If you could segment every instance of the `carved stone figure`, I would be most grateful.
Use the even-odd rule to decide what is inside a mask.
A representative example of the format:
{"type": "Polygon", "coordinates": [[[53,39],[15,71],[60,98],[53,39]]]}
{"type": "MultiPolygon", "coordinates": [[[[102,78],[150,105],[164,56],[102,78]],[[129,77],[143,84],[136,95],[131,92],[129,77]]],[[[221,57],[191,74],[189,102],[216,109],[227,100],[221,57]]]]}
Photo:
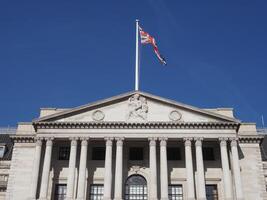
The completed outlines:
{"type": "Polygon", "coordinates": [[[134,94],[133,96],[129,98],[128,103],[128,112],[127,119],[140,119],[145,120],[147,119],[148,107],[146,98],[141,96],[138,94],[134,94]]]}

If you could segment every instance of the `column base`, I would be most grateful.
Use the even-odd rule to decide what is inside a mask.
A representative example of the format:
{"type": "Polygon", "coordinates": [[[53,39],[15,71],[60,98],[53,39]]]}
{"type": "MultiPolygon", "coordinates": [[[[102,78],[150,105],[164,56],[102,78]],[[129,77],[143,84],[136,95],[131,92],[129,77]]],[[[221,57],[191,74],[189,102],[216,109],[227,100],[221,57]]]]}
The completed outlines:
{"type": "Polygon", "coordinates": [[[112,200],[112,199],[108,197],[104,197],[103,200],[112,200]]]}
{"type": "Polygon", "coordinates": [[[85,200],[85,198],[78,198],[75,200],[85,200]]]}
{"type": "Polygon", "coordinates": [[[162,198],[159,200],[169,200],[169,198],[162,198]]]}
{"type": "Polygon", "coordinates": [[[193,197],[189,197],[189,198],[186,199],[188,200],[197,200],[193,197]]]}
{"type": "Polygon", "coordinates": [[[203,198],[198,198],[198,200],[207,200],[205,197],[203,198]]]}
{"type": "Polygon", "coordinates": [[[112,200],[124,200],[121,198],[115,198],[112,200]]]}

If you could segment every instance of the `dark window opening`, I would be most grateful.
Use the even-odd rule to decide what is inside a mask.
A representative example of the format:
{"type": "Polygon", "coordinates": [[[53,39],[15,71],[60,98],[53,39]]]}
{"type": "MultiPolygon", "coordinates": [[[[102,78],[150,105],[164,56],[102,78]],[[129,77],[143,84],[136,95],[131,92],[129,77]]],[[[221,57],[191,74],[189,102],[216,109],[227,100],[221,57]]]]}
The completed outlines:
{"type": "Polygon", "coordinates": [[[170,160],[181,160],[181,155],[180,148],[174,147],[168,147],[167,150],[167,159],[170,160]]]}
{"type": "Polygon", "coordinates": [[[70,147],[66,146],[61,146],[63,147],[59,147],[58,161],[59,160],[69,160],[70,151],[70,147]]]}
{"type": "Polygon", "coordinates": [[[130,153],[129,158],[131,160],[143,160],[143,148],[138,147],[134,147],[129,149],[129,155],[130,153]]]}
{"type": "Polygon", "coordinates": [[[105,160],[105,147],[94,147],[92,150],[92,160],[105,160]]]}
{"type": "Polygon", "coordinates": [[[91,184],[90,187],[90,200],[102,200],[103,198],[104,191],[104,187],[103,184],[91,184]]]}
{"type": "Polygon", "coordinates": [[[209,147],[204,147],[203,150],[203,159],[208,161],[212,161],[215,160],[214,149],[215,148],[209,147]]]}
{"type": "Polygon", "coordinates": [[[218,200],[218,194],[217,185],[206,185],[206,194],[207,200],[218,200]]]}
{"type": "Polygon", "coordinates": [[[65,200],[66,198],[67,185],[65,184],[56,184],[55,189],[55,194],[54,199],[57,200],[65,200]]]}

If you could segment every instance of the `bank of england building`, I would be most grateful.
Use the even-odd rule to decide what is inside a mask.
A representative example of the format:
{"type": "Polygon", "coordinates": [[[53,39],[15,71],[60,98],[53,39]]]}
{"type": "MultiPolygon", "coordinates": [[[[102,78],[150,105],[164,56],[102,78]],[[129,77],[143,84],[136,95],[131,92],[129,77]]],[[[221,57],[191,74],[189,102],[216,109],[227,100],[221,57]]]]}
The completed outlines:
{"type": "Polygon", "coordinates": [[[254,123],[242,122],[234,117],[233,109],[227,108],[202,109],[140,91],[134,91],[106,99],[69,109],[53,108],[41,108],[39,117],[30,122],[19,123],[15,134],[9,135],[13,142],[12,154],[7,161],[9,166],[6,171],[8,178],[3,198],[9,200],[31,200],[35,199],[46,200],[50,199],[55,200],[123,200],[243,200],[262,200],[267,199],[263,155],[261,147],[264,136],[258,132],[254,123]]]}

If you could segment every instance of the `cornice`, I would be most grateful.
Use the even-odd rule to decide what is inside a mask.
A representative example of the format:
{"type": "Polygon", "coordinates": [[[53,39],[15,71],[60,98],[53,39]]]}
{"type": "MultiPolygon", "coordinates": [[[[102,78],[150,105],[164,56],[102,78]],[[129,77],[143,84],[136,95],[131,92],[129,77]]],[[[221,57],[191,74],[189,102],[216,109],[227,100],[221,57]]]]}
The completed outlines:
{"type": "Polygon", "coordinates": [[[13,135],[15,136],[10,136],[12,140],[16,143],[33,143],[37,142],[35,140],[35,136],[33,135],[25,135],[21,136],[13,135]]]}
{"type": "Polygon", "coordinates": [[[264,137],[265,136],[239,136],[239,143],[261,143],[263,141],[264,137]]]}
{"type": "Polygon", "coordinates": [[[239,123],[229,122],[36,122],[34,123],[33,124],[36,130],[37,129],[237,129],[239,125],[239,123]]]}

